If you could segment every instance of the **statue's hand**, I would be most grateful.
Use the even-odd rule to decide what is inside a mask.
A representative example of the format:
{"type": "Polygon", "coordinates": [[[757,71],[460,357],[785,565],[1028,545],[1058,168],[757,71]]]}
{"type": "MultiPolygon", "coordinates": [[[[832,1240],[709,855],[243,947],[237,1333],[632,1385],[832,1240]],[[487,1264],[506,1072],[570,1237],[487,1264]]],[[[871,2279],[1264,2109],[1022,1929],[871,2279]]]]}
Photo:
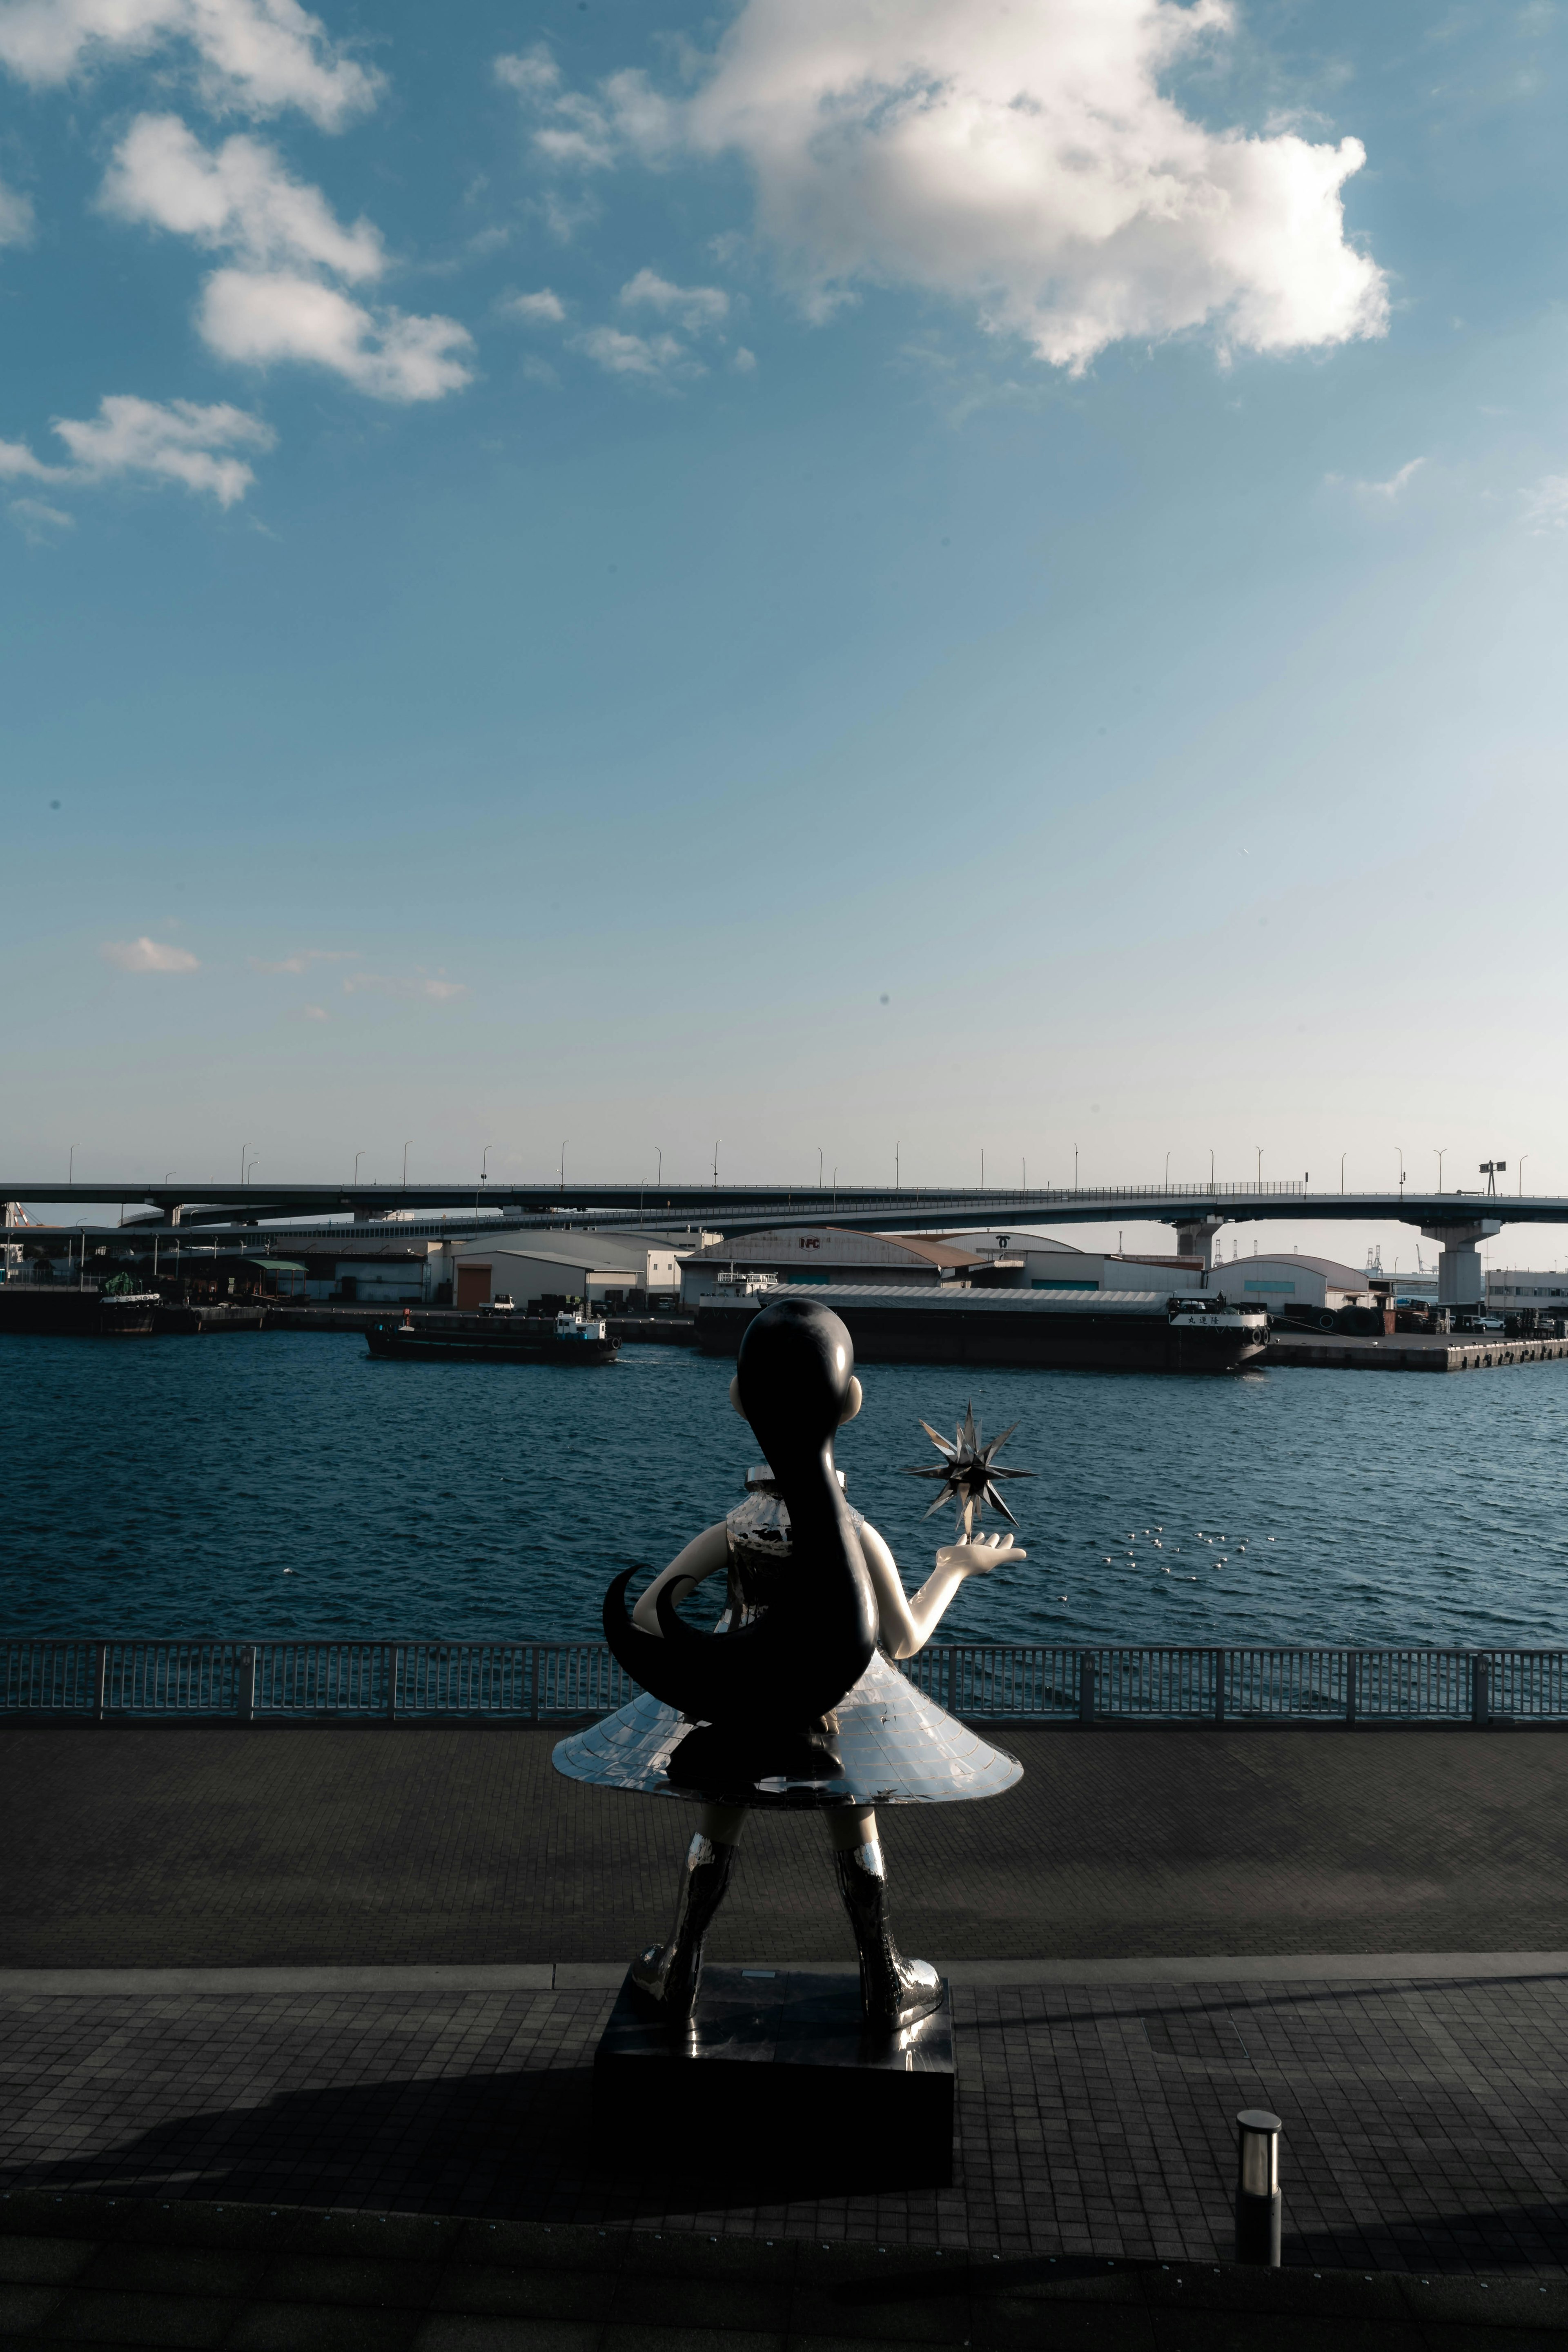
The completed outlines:
{"type": "Polygon", "coordinates": [[[989,1572],[997,1566],[1026,1559],[1026,1552],[1015,1543],[1011,1535],[979,1536],[968,1542],[942,1547],[936,1554],[936,1565],[939,1570],[955,1570],[964,1575],[989,1572]]]}

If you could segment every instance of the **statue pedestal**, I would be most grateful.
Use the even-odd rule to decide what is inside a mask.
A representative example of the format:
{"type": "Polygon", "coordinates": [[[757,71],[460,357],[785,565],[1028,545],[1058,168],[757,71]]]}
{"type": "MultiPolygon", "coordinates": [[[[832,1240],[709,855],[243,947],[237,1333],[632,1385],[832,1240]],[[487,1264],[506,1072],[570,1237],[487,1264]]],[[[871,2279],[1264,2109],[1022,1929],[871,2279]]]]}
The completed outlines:
{"type": "Polygon", "coordinates": [[[595,2053],[594,2077],[595,2139],[632,2162],[684,2162],[703,2170],[864,2187],[946,2186],[951,2183],[954,2104],[954,2069],[950,1995],[936,2011],[896,2037],[869,2037],[862,2028],[858,1975],[754,1970],[709,1964],[690,2033],[678,2036],[647,2014],[627,1977],[595,2053]]]}

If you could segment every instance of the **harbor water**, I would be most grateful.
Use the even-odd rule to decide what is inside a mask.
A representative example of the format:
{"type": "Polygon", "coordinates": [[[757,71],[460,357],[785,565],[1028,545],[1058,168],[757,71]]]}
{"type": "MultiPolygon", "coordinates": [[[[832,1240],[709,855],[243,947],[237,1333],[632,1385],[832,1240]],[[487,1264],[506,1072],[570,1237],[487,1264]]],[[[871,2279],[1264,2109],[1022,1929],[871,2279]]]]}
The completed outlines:
{"type": "MultiPolygon", "coordinates": [[[[6,1450],[0,1622],[5,1632],[117,1636],[597,1637],[600,1597],[615,1573],[636,1561],[655,1569],[736,1500],[758,1449],[726,1400],[731,1366],[683,1349],[628,1347],[612,1368],[372,1360],[361,1337],[265,1333],[115,1343],[0,1336],[6,1450]]],[[[952,1530],[951,1513],[925,1518],[933,1490],[900,1468],[937,1459],[920,1421],[949,1433],[970,1401],[987,1434],[1017,1422],[1002,1460],[1038,1475],[1008,1489],[1029,1559],[965,1585],[941,1638],[1110,1643],[1568,1646],[1568,1365],[1549,1363],[1468,1379],[1277,1369],[1217,1379],[913,1366],[868,1368],[865,1410],[838,1443],[851,1499],[887,1536],[912,1590],[952,1530]]]]}

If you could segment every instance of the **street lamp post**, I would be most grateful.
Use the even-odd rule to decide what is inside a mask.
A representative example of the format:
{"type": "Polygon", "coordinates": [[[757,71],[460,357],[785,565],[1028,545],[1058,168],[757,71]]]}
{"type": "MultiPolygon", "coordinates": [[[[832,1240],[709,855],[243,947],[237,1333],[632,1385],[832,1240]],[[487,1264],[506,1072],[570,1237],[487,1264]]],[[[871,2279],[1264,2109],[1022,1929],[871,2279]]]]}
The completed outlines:
{"type": "Polygon", "coordinates": [[[715,1139],[712,1172],[712,1181],[713,1188],[717,1189],[719,1160],[719,1139],[715,1139]]]}
{"type": "Polygon", "coordinates": [[[566,1139],[563,1139],[560,1151],[560,1160],[558,1169],[558,1175],[561,1190],[564,1192],[564,1157],[566,1147],[566,1139]]]}
{"type": "Polygon", "coordinates": [[[895,1148],[895,1191],[900,1190],[900,1143],[896,1139],[895,1148]]]}
{"type": "Polygon", "coordinates": [[[69,1148],[68,1161],[68,1190],[74,1181],[74,1152],[77,1145],[73,1143],[69,1148]]]}
{"type": "Polygon", "coordinates": [[[353,1166],[353,1173],[352,1183],[357,1186],[358,1177],[357,1172],[361,1159],[365,1155],[365,1151],[363,1150],[355,1153],[353,1166]]]}
{"type": "Polygon", "coordinates": [[[1342,1152],[1342,1181],[1341,1188],[1342,1196],[1345,1190],[1344,1173],[1345,1162],[1347,1152],[1342,1152]]]}
{"type": "Polygon", "coordinates": [[[1215,1188],[1215,1150],[1211,1147],[1210,1154],[1211,1163],[1211,1193],[1215,1188]]]}
{"type": "Polygon", "coordinates": [[[495,1148],[493,1144],[488,1144],[483,1149],[481,1159],[481,1182],[488,1181],[488,1153],[489,1149],[495,1148]]]}
{"type": "Polygon", "coordinates": [[[242,1145],[240,1159],[242,1186],[246,1181],[246,1160],[250,1147],[247,1143],[242,1145]]]}
{"type": "Polygon", "coordinates": [[[1169,1163],[1171,1153],[1167,1151],[1164,1161],[1164,1189],[1168,1193],[1169,1188],[1169,1163]]]}
{"type": "Polygon", "coordinates": [[[1074,1189],[1075,1194],[1079,1188],[1079,1146],[1075,1143],[1074,1148],[1074,1189]]]}
{"type": "Polygon", "coordinates": [[[1438,1161],[1437,1192],[1440,1196],[1442,1192],[1442,1164],[1447,1147],[1440,1148],[1433,1147],[1434,1150],[1438,1161]]]}
{"type": "Polygon", "coordinates": [[[656,1179],[656,1184],[661,1188],[662,1182],[662,1152],[661,1148],[656,1146],[657,1167],[656,1179]]]}
{"type": "Polygon", "coordinates": [[[1261,1161],[1263,1147],[1259,1146],[1255,1147],[1257,1153],[1258,1170],[1257,1180],[1258,1192],[1261,1192],[1261,1161]]]}
{"type": "Polygon", "coordinates": [[[1523,1194],[1523,1171],[1524,1162],[1530,1154],[1526,1153],[1521,1155],[1518,1162],[1520,1181],[1519,1182],[1519,1191],[1521,1198],[1523,1194]]]}
{"type": "Polygon", "coordinates": [[[823,1187],[823,1176],[824,1156],[823,1147],[818,1147],[819,1171],[818,1186],[819,1192],[823,1187]]]}
{"type": "Polygon", "coordinates": [[[1405,1171],[1402,1147],[1395,1146],[1399,1165],[1398,1189],[1402,1199],[1404,1186],[1405,1181],[1405,1171]]]}
{"type": "Polygon", "coordinates": [[[247,1163],[244,1174],[244,1182],[248,1185],[250,1173],[258,1162],[258,1157],[252,1157],[247,1163]]]}
{"type": "Polygon", "coordinates": [[[405,1140],[403,1150],[403,1187],[406,1189],[407,1177],[406,1172],[406,1167],[407,1154],[412,1139],[405,1140]]]}

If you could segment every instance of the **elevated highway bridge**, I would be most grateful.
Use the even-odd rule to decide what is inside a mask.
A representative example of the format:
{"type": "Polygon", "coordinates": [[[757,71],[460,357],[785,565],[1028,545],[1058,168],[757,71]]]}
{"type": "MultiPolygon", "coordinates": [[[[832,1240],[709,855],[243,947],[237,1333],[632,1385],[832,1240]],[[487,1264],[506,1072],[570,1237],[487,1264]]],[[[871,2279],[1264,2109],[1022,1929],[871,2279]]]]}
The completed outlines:
{"type": "Polygon", "coordinates": [[[1439,1245],[1439,1303],[1469,1307],[1484,1296],[1478,1244],[1510,1224],[1568,1225],[1568,1197],[1457,1191],[1313,1192],[1298,1182],[1021,1189],[607,1184],[268,1184],[33,1183],[0,1179],[0,1201],[81,1212],[69,1229],[98,1241],[123,1240],[127,1226],[147,1233],[199,1228],[204,1244],[300,1238],[299,1221],[332,1221],[336,1234],[406,1220],[410,1240],[441,1230],[454,1234],[500,1215],[510,1224],[555,1229],[626,1223],[706,1228],[731,1237],[785,1226],[823,1224],[866,1231],[1020,1231],[1035,1227],[1155,1222],[1172,1226],[1179,1253],[1211,1263],[1215,1237],[1228,1223],[1405,1223],[1439,1245]],[[122,1223],[104,1226],[88,1219],[109,1204],[118,1205],[122,1223]]]}

